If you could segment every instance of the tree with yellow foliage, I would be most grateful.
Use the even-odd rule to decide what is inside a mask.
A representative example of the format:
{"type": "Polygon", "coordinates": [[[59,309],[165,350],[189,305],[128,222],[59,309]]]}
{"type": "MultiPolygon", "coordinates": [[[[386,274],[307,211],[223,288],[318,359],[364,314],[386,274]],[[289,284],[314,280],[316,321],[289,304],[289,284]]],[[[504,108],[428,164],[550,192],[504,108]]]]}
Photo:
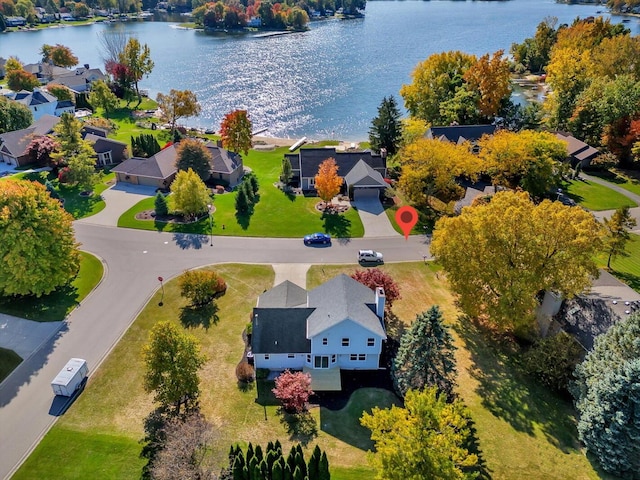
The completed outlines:
{"type": "Polygon", "coordinates": [[[319,197],[326,203],[330,203],[331,201],[340,191],[343,181],[342,177],[338,176],[338,170],[339,168],[334,158],[328,158],[320,164],[317,174],[314,179],[317,192],[319,197]]]}
{"type": "Polygon", "coordinates": [[[477,92],[478,96],[477,105],[480,114],[487,119],[493,118],[499,111],[502,101],[510,96],[511,90],[509,63],[508,59],[504,55],[504,50],[498,50],[491,56],[487,53],[479,58],[476,63],[471,66],[464,75],[464,79],[467,83],[466,89],[472,92],[477,92]]]}
{"type": "Polygon", "coordinates": [[[425,206],[429,204],[429,197],[433,196],[445,202],[460,198],[464,192],[455,180],[459,177],[465,177],[475,181],[482,168],[481,160],[471,152],[469,143],[460,145],[431,139],[421,138],[402,148],[397,157],[402,169],[402,175],[399,182],[399,187],[411,202],[419,206],[425,206]]]}
{"type": "Polygon", "coordinates": [[[546,200],[537,205],[532,202],[526,192],[507,192],[497,193],[488,204],[464,208],[460,216],[441,219],[436,223],[431,244],[431,252],[444,268],[453,291],[457,294],[462,310],[471,317],[487,316],[490,322],[500,329],[528,336],[535,330],[534,314],[538,303],[537,296],[540,291],[551,290],[569,298],[585,290],[599,273],[594,257],[602,249],[602,227],[590,213],[578,207],[568,207],[559,202],[546,200]]]}
{"type": "Polygon", "coordinates": [[[525,130],[514,132],[503,130],[492,136],[484,136],[478,141],[479,155],[483,162],[485,171],[492,177],[493,182],[511,188],[520,187],[535,197],[542,197],[558,184],[563,167],[562,163],[567,157],[567,145],[550,133],[525,130]]]}

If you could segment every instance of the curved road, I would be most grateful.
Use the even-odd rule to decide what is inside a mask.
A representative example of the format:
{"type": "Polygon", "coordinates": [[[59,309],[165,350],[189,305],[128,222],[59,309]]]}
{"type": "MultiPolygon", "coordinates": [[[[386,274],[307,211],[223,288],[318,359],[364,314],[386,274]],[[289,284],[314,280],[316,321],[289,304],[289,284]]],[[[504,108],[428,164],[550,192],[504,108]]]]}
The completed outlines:
{"type": "Polygon", "coordinates": [[[310,264],[355,263],[357,249],[372,249],[384,252],[386,262],[417,261],[429,255],[428,243],[425,236],[382,238],[336,241],[328,248],[305,247],[300,239],[275,239],[232,237],[213,237],[213,247],[209,236],[152,232],[100,226],[75,222],[76,239],[82,244],[82,249],[93,253],[102,259],[106,272],[101,283],[70,315],[59,332],[19,366],[0,386],[0,478],[8,479],[26,458],[57,418],[49,413],[53,399],[50,382],[71,356],[87,359],[91,372],[95,370],[124,333],[159,286],[158,276],[169,279],[188,269],[215,263],[303,263],[310,264]]]}

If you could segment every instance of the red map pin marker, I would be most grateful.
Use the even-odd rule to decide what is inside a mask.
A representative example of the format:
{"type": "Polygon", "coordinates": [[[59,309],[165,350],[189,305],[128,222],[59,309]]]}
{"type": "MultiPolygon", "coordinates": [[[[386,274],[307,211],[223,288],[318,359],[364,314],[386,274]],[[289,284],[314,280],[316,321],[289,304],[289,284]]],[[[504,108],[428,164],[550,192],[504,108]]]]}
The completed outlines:
{"type": "Polygon", "coordinates": [[[404,233],[405,239],[407,239],[412,229],[416,224],[418,220],[418,214],[414,207],[408,206],[403,206],[396,211],[395,218],[396,222],[404,233]]]}

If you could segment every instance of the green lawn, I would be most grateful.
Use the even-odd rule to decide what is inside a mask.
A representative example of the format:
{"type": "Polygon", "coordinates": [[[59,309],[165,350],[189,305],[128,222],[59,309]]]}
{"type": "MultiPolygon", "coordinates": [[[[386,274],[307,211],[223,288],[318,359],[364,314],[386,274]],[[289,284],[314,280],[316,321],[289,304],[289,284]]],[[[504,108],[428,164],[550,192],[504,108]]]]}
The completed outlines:
{"type": "Polygon", "coordinates": [[[586,172],[590,175],[595,176],[615,184],[637,195],[640,195],[640,180],[637,179],[638,173],[616,169],[606,171],[602,171],[586,172]]]}
{"type": "MultiPolygon", "coordinates": [[[[631,234],[631,240],[627,243],[626,250],[627,256],[620,256],[611,261],[611,273],[629,285],[629,286],[640,293],[640,235],[631,234]]],[[[607,255],[601,255],[599,258],[600,266],[604,268],[607,264],[607,255]]]]}
{"type": "Polygon", "coordinates": [[[81,263],[79,273],[70,285],[58,289],[52,293],[39,298],[30,296],[15,298],[0,297],[0,312],[31,320],[46,322],[47,321],[61,321],[92,291],[102,278],[103,272],[102,262],[94,256],[85,252],[81,252],[81,263]]]}
{"type": "Polygon", "coordinates": [[[23,360],[19,355],[12,350],[6,349],[0,347],[0,382],[6,378],[23,360]]]}
{"type": "MultiPolygon", "coordinates": [[[[318,231],[329,233],[335,237],[363,237],[364,229],[356,209],[349,209],[345,214],[324,216],[314,208],[319,201],[319,197],[289,196],[274,186],[280,174],[281,162],[287,148],[279,148],[269,152],[251,150],[244,160],[245,164],[251,168],[260,182],[259,200],[251,214],[237,216],[235,209],[235,193],[227,193],[214,196],[213,235],[281,237],[295,237],[318,231]]],[[[209,220],[206,218],[197,223],[185,225],[161,223],[152,221],[136,220],[135,216],[138,212],[153,208],[153,199],[145,199],[120,217],[118,226],[151,230],[174,231],[196,233],[209,233],[209,220]]]]}
{"type": "Polygon", "coordinates": [[[599,184],[593,182],[577,180],[572,180],[571,182],[565,183],[563,189],[567,194],[571,198],[583,207],[593,211],[612,210],[625,206],[634,207],[637,204],[620,193],[599,184]]]}

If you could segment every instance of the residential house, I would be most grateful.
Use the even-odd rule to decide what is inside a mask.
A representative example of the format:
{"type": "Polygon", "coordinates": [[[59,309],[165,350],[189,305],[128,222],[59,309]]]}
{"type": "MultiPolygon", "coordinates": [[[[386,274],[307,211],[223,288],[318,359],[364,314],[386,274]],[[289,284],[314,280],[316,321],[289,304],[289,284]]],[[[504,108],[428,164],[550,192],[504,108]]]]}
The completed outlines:
{"type": "Polygon", "coordinates": [[[253,310],[251,346],[255,367],[279,371],[290,369],[310,372],[313,383],[315,374],[332,377],[330,389],[340,389],[340,369],[351,370],[374,370],[379,368],[383,341],[387,339],[384,322],[385,294],[382,288],[371,289],[346,275],[342,274],[309,291],[287,281],[283,282],[259,296],[256,306],[253,310]]]}
{"type": "Polygon", "coordinates": [[[39,62],[37,63],[25,64],[22,69],[34,75],[42,85],[46,84],[57,74],[59,75],[69,71],[62,67],[56,66],[51,63],[39,62]]]}
{"type": "Polygon", "coordinates": [[[64,113],[75,113],[75,105],[70,100],[64,100],[60,101],[53,95],[46,91],[36,87],[32,92],[24,90],[10,94],[8,98],[27,106],[32,113],[34,121],[46,115],[60,116],[64,113]]]}
{"type": "Polygon", "coordinates": [[[25,18],[21,16],[8,16],[10,17],[5,17],[5,23],[7,27],[16,27],[25,26],[27,22],[25,18]]]}
{"type": "Polygon", "coordinates": [[[53,74],[51,79],[48,84],[64,85],[75,93],[84,93],[90,91],[90,84],[98,80],[104,80],[107,78],[99,68],[90,68],[88,64],[73,70],[63,69],[63,71],[58,70],[53,74]]]}
{"type": "Polygon", "coordinates": [[[444,141],[448,141],[452,143],[459,144],[466,142],[474,144],[484,135],[493,135],[497,129],[497,125],[452,125],[450,126],[442,126],[432,127],[428,129],[425,135],[426,139],[438,139],[444,141]]]}
{"type": "MultiPolygon", "coordinates": [[[[112,171],[117,173],[117,181],[122,182],[155,186],[159,188],[167,188],[175,177],[177,170],[175,166],[178,159],[176,145],[171,145],[149,159],[133,158],[124,162],[112,171]]],[[[233,186],[240,182],[244,172],[243,161],[240,155],[226,150],[211,142],[206,142],[206,146],[210,154],[211,175],[210,180],[214,182],[218,181],[233,186]]]]}
{"type": "Polygon", "coordinates": [[[293,176],[291,183],[305,191],[315,190],[315,177],[318,172],[320,164],[328,158],[334,158],[338,167],[338,173],[345,181],[345,190],[353,194],[353,199],[370,198],[378,198],[380,192],[387,188],[388,184],[383,180],[387,173],[386,162],[386,156],[377,155],[369,151],[338,151],[334,148],[303,148],[296,153],[284,155],[291,165],[293,176]]]}
{"type": "Polygon", "coordinates": [[[567,144],[568,155],[567,160],[573,168],[580,164],[582,168],[589,167],[593,159],[600,155],[600,151],[593,147],[567,133],[561,132],[556,132],[556,137],[567,144]]]}
{"type": "MultiPolygon", "coordinates": [[[[127,144],[106,137],[106,133],[103,135],[88,132],[83,127],[83,138],[91,143],[93,148],[97,155],[96,164],[98,166],[106,166],[121,163],[129,157],[127,144]]],[[[96,128],[91,129],[95,132],[96,128]]]]}
{"type": "Polygon", "coordinates": [[[59,118],[51,115],[43,115],[29,127],[25,129],[0,134],[0,161],[16,167],[20,167],[31,163],[31,159],[27,153],[27,148],[29,144],[34,137],[43,136],[52,133],[55,126],[60,120],[59,118]]]}

